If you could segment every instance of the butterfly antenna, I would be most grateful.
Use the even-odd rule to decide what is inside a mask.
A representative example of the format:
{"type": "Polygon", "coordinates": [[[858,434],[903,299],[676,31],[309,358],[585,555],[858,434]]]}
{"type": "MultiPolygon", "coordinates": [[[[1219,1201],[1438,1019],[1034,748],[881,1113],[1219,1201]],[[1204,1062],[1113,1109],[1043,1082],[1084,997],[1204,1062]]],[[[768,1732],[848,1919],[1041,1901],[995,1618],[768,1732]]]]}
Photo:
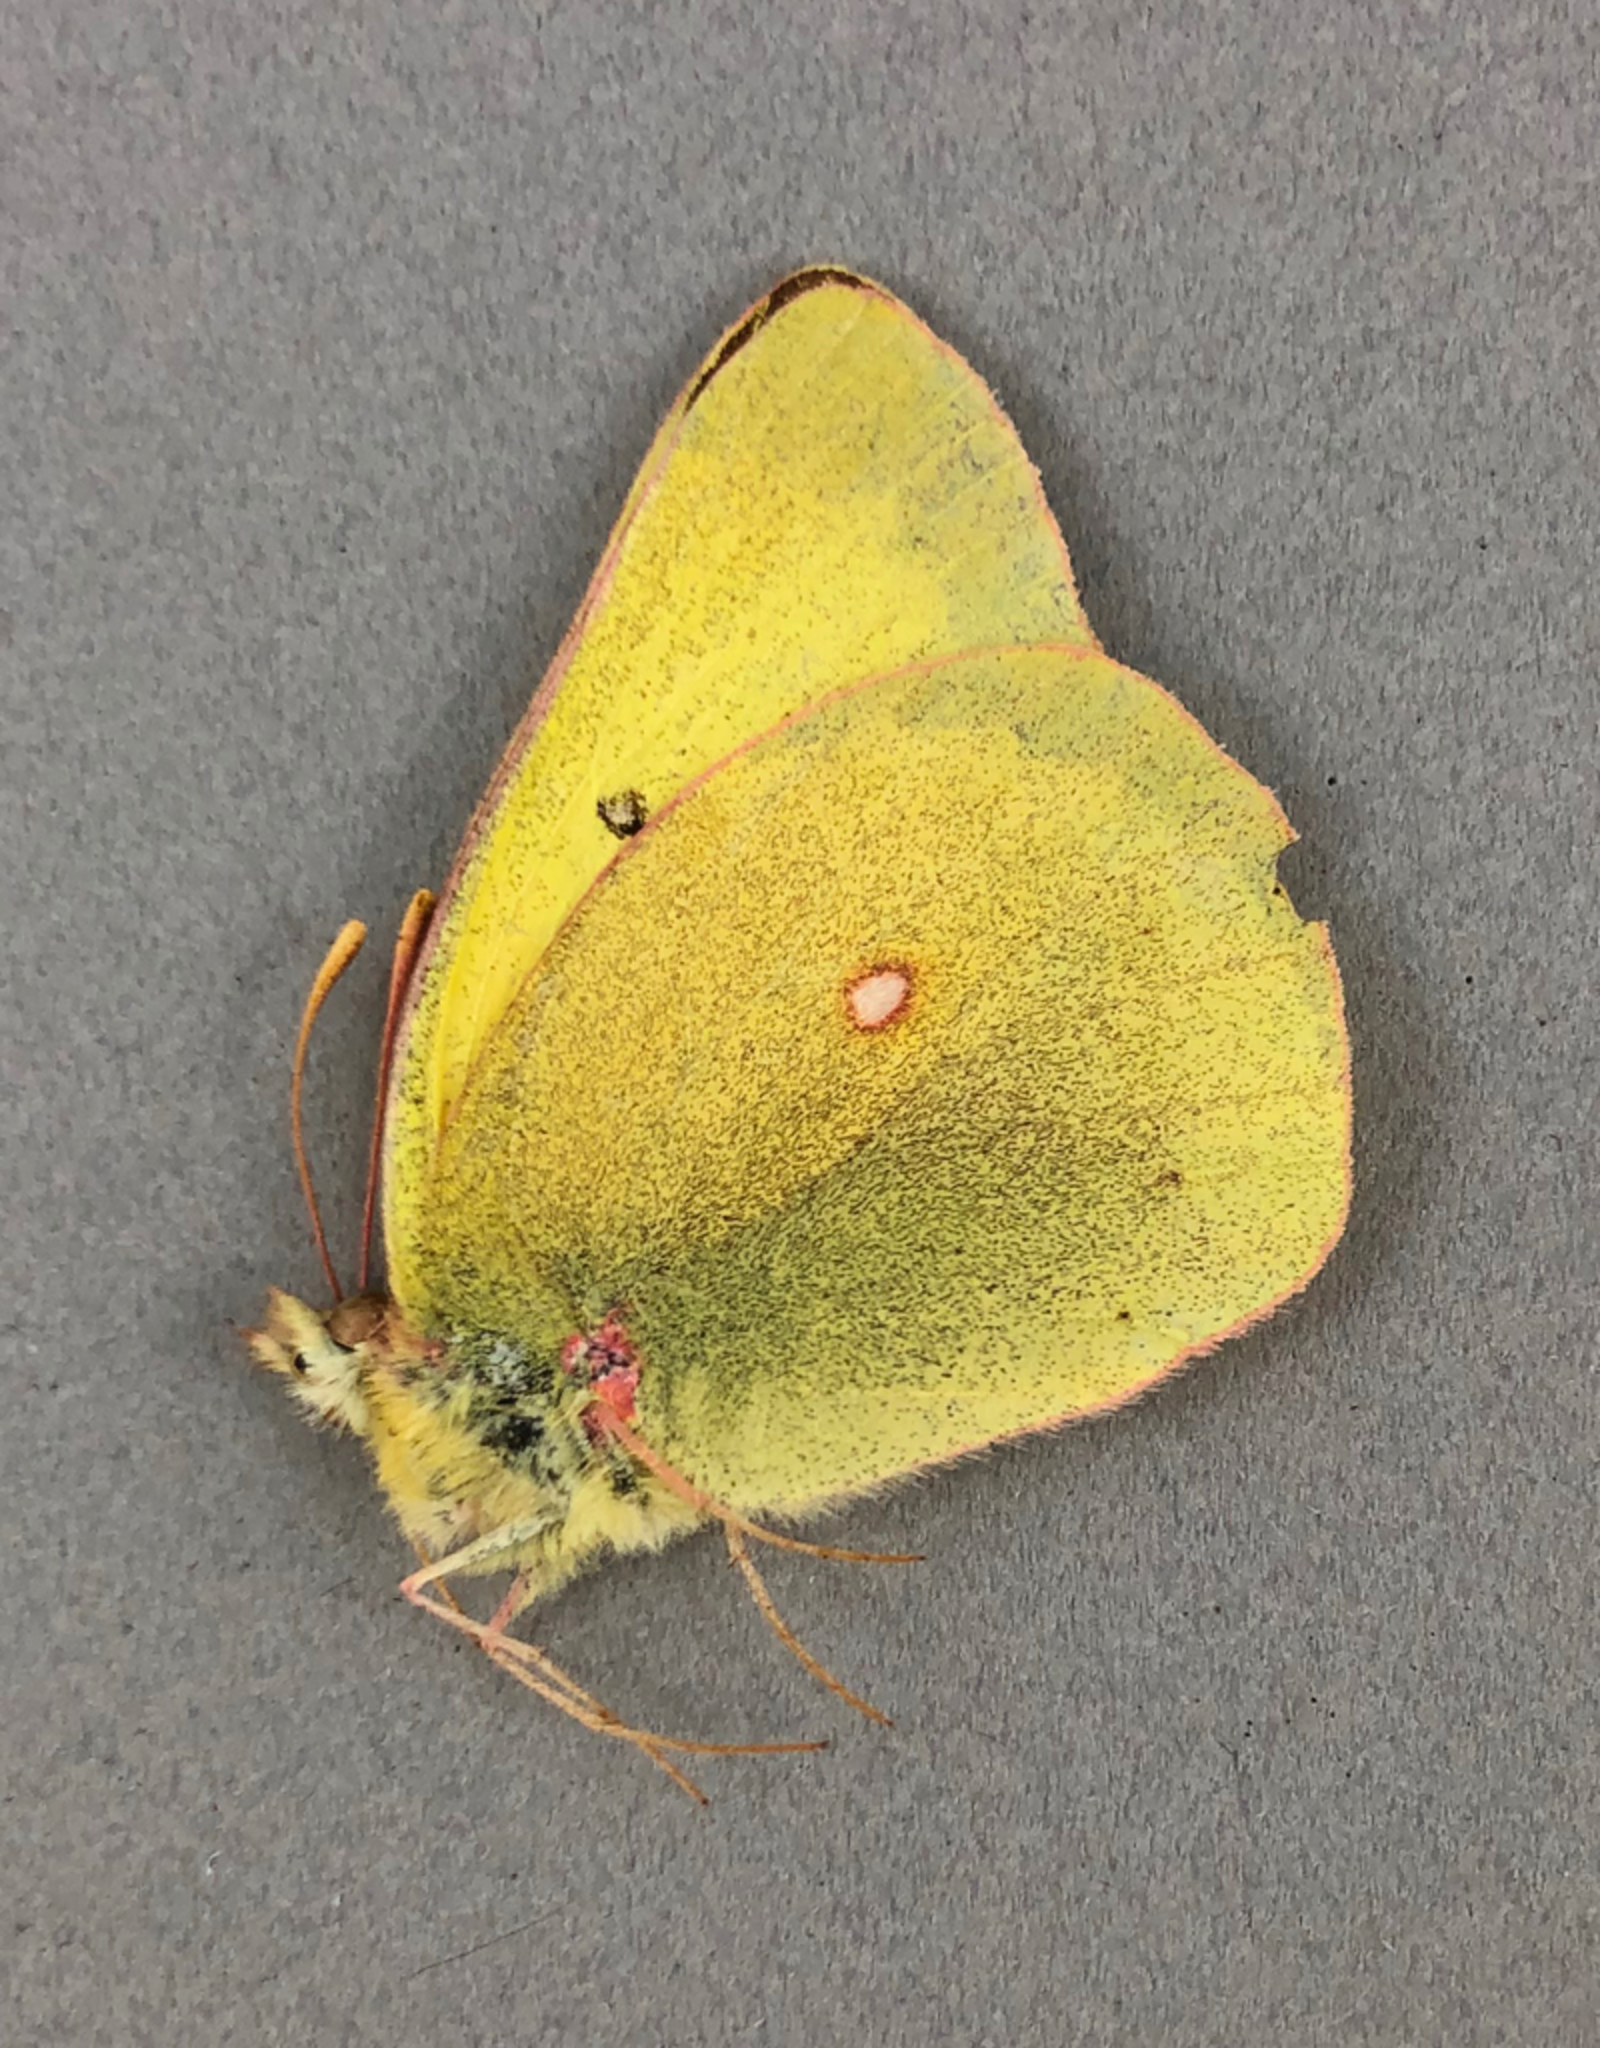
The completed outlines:
{"type": "Polygon", "coordinates": [[[367,1290],[389,1081],[402,1004],[415,962],[430,923],[436,900],[431,891],[419,890],[408,905],[395,943],[382,1039],[363,1208],[357,1294],[367,1290]]]}
{"type": "Polygon", "coordinates": [[[366,938],[366,927],[356,919],[346,923],[333,942],[315,978],[304,1007],[294,1056],[290,1089],[290,1117],[294,1155],[319,1257],[335,1302],[344,1298],[331,1258],[311,1176],[303,1135],[302,1102],[303,1080],[311,1032],[328,995],[359,952],[366,938]]]}

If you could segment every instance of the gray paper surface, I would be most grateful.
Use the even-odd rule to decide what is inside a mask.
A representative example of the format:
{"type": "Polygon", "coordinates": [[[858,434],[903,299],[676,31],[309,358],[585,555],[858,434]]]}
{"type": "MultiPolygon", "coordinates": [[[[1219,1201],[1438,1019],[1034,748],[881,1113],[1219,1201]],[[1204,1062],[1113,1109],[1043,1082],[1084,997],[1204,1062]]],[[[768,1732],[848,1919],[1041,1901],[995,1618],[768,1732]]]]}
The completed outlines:
{"type": "MultiPolygon", "coordinates": [[[[3,979],[4,1823],[0,2036],[17,2043],[1123,2044],[1584,2044],[1596,2035],[1595,1030],[1600,43],[1590,9],[1269,1],[1216,7],[441,5],[128,5],[12,9],[3,44],[3,979]],[[793,265],[846,261],[897,289],[994,384],[1041,469],[1105,646],[1168,686],[1281,799],[1304,836],[1283,867],[1300,907],[1333,922],[1356,1046],[1359,1195],[1348,1240],[1303,1300],[1127,1413],[931,1476],[830,1526],[841,1540],[928,1553],[900,1573],[773,1557],[769,1582],[794,1629],[897,1720],[878,1732],[815,1688],[771,1640],[710,1537],[581,1581],[542,1620],[548,1648],[642,1724],[713,1738],[832,1737],[816,1758],[704,1762],[704,1816],[639,1760],[544,1710],[394,1595],[408,1561],[352,1446],[308,1431],[234,1338],[270,1281],[320,1295],[285,1138],[285,1087],[299,1001],[331,933],[352,913],[386,935],[413,887],[438,880],[503,742],[567,622],[658,418],[723,323],[793,265]]],[[[356,1227],[384,970],[376,946],[327,1014],[307,1099],[330,1225],[346,1262],[356,1227]]]]}

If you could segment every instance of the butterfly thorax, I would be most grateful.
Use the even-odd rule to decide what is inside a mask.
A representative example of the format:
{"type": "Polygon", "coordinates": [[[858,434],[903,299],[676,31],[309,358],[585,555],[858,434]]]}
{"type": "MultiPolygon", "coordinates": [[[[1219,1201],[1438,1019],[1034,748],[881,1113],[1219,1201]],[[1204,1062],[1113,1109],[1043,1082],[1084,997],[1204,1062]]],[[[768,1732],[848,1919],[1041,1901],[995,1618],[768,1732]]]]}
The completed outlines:
{"type": "Polygon", "coordinates": [[[547,1590],[603,1552],[655,1547],[698,1519],[597,1425],[596,1400],[629,1401],[631,1369],[602,1331],[546,1359],[503,1337],[425,1338],[408,1326],[390,1301],[376,1294],[356,1297],[325,1313],[274,1289],[264,1330],[245,1332],[257,1361],[286,1377],[299,1403],[319,1422],[338,1424],[365,1440],[381,1486],[408,1539],[436,1557],[505,1532],[516,1541],[462,1568],[488,1572],[516,1568],[547,1590]]]}

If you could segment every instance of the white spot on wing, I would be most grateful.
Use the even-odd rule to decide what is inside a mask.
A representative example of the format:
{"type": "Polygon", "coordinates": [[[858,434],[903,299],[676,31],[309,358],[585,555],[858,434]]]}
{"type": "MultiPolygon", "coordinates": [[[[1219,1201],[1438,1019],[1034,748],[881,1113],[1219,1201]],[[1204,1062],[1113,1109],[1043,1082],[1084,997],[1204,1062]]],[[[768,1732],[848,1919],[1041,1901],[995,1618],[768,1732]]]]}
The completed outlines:
{"type": "Polygon", "coordinates": [[[852,1022],[862,1030],[877,1030],[889,1023],[904,1010],[909,1000],[912,985],[910,974],[902,966],[877,967],[849,985],[846,991],[846,1001],[852,1022]]]}

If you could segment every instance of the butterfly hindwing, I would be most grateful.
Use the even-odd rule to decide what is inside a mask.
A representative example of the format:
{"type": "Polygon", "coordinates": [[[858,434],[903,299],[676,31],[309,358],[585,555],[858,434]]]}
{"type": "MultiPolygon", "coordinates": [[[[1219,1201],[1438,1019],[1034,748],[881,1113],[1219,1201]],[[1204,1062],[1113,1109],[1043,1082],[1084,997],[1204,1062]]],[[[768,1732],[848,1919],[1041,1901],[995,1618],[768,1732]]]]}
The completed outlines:
{"type": "Polygon", "coordinates": [[[411,1268],[440,1328],[513,1331],[545,1345],[609,1320],[639,1359],[639,1423],[660,1453],[715,1496],[743,1509],[790,1508],[846,1493],[999,1436],[1117,1402],[1303,1285],[1340,1231],[1348,1193],[1348,1085],[1339,986],[1324,930],[1296,916],[1274,872],[1290,832],[1275,802],[1159,688],[1094,652],[1062,647],[974,655],[892,674],[840,693],[750,742],[659,812],[619,853],[505,1009],[448,1121],[431,1167],[431,1233],[411,1268]]]}

